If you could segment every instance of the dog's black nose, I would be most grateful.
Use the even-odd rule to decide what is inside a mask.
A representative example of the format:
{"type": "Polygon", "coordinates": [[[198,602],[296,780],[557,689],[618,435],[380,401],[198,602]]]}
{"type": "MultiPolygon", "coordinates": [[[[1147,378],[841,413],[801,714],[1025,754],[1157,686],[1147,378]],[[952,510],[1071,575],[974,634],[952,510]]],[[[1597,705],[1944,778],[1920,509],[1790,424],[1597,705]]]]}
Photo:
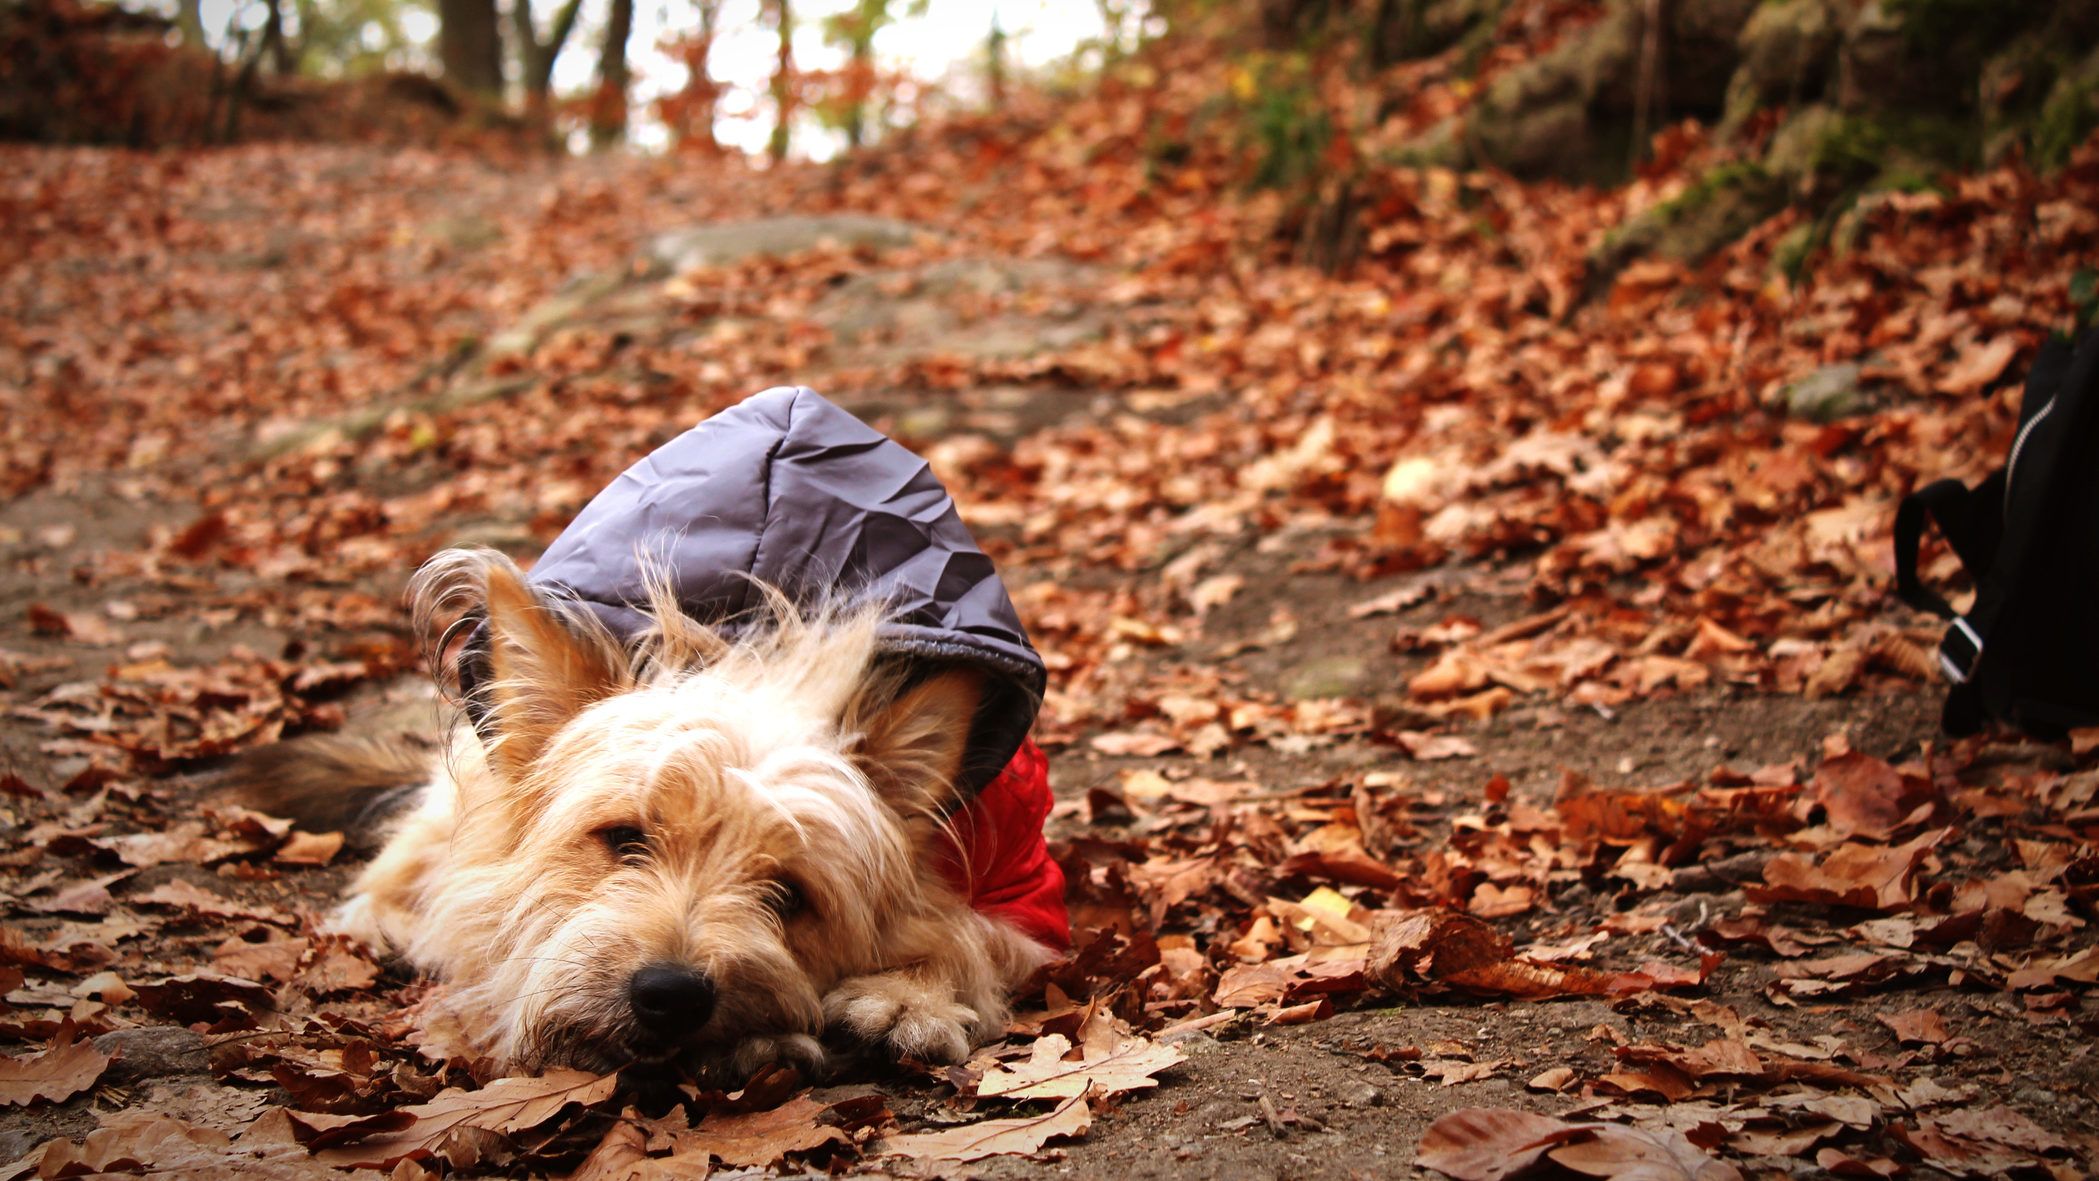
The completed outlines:
{"type": "Polygon", "coordinates": [[[707,1021],[714,1007],[715,993],[713,982],[707,975],[688,966],[672,963],[656,963],[641,968],[631,977],[628,990],[631,1009],[638,1024],[649,1033],[658,1036],[671,1036],[695,1030],[707,1021]]]}

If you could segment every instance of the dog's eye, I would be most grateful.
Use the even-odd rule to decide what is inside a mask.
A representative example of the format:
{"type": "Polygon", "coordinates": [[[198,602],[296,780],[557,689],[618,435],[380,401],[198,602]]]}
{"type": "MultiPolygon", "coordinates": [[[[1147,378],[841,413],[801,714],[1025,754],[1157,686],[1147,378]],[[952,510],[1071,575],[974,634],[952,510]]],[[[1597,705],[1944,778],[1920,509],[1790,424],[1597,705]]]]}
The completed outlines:
{"type": "Polygon", "coordinates": [[[800,913],[806,906],[806,898],[800,887],[792,881],[782,879],[771,882],[770,904],[777,914],[784,919],[791,918],[800,913]]]}
{"type": "Polygon", "coordinates": [[[598,830],[596,835],[614,856],[623,860],[634,860],[645,856],[649,850],[647,834],[639,828],[631,826],[614,826],[598,830]]]}

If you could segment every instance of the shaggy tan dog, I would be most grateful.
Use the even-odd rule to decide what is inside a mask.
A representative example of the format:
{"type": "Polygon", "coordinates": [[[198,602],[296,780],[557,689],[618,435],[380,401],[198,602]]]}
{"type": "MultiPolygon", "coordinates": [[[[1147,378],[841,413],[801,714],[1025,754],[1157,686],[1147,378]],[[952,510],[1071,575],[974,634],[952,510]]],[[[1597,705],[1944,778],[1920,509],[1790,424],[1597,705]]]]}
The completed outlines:
{"type": "MultiPolygon", "coordinates": [[[[822,1069],[829,1054],[823,1035],[929,1061],[952,1062],[1004,1027],[1009,990],[1051,954],[1040,942],[973,908],[937,866],[953,847],[946,823],[982,674],[964,666],[912,678],[875,655],[879,612],[802,612],[775,594],[760,625],[739,627],[735,639],[691,619],[659,588],[639,642],[620,643],[588,612],[535,590],[508,559],[487,551],[448,551],[419,573],[412,595],[424,620],[464,608],[485,619],[487,674],[481,727],[459,726],[333,920],[336,927],[451,983],[448,1005],[481,1049],[517,1069],[567,1064],[596,1070],[679,1056],[714,1074],[739,1078],[768,1061],[822,1069]]],[[[279,776],[278,794],[327,791],[279,776]]]]}

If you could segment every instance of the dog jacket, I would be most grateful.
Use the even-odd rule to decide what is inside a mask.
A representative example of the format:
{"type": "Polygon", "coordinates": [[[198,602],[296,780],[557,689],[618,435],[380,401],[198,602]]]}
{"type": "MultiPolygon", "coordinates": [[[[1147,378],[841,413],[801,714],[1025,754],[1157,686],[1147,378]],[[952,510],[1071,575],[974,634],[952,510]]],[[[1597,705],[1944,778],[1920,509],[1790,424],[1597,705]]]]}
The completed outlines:
{"type": "MultiPolygon", "coordinates": [[[[992,564],[963,525],[951,497],[923,459],[805,387],[779,387],[756,395],[677,436],[629,468],[589,503],[547,549],[528,578],[583,602],[615,635],[631,641],[644,627],[645,571],[653,563],[668,569],[682,609],[703,622],[730,627],[760,600],[760,581],[803,603],[841,595],[884,601],[892,610],[878,637],[884,654],[932,662],[971,664],[987,673],[985,694],[968,736],[959,782],[967,801],[951,818],[961,846],[947,869],[980,912],[1004,918],[1052,948],[1069,942],[1061,872],[1047,853],[1041,829],[1051,804],[1045,759],[1027,739],[1046,680],[1044,669],[992,564]]],[[[471,704],[478,661],[462,661],[462,685],[471,704]]]]}
{"type": "Polygon", "coordinates": [[[951,819],[959,848],[942,867],[952,883],[968,895],[974,910],[1004,919],[1047,946],[1060,950],[1068,948],[1070,939],[1062,870],[1049,855],[1041,831],[1054,802],[1047,779],[1047,759],[1032,742],[1025,741],[1008,766],[951,819]]]}

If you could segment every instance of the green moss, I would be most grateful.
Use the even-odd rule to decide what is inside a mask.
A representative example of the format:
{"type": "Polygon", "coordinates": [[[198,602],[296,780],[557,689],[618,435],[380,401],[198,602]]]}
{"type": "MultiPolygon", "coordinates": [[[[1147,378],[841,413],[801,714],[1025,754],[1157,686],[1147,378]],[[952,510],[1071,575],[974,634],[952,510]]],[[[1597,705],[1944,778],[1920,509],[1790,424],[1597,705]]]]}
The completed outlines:
{"type": "Polygon", "coordinates": [[[2099,104],[2094,101],[2099,95],[2099,87],[2088,81],[2065,79],[2050,96],[2034,124],[2031,138],[2033,159],[2043,170],[2052,171],[2066,163],[2072,151],[2080,145],[2099,122],[2099,104]]]}
{"type": "Polygon", "coordinates": [[[2089,327],[2099,315],[2099,273],[2088,267],[2081,267],[2072,274],[2068,284],[2068,294],[2072,304],[2075,328],[2080,331],[2089,327]]]}
{"type": "Polygon", "coordinates": [[[2007,0],[1884,0],[1886,10],[1900,21],[1905,36],[1913,46],[1926,51],[1937,51],[1959,43],[1994,43],[2029,17],[2025,5],[2007,0]]]}
{"type": "Polygon", "coordinates": [[[1701,175],[1687,191],[1669,204],[1673,206],[1693,208],[1708,203],[1718,194],[1749,185],[1760,185],[1770,180],[1770,173],[1760,164],[1753,162],[1733,162],[1717,166],[1701,175]]]}
{"type": "Polygon", "coordinates": [[[1255,187],[1289,189],[1303,187],[1326,171],[1326,156],[1336,136],[1331,113],[1313,82],[1309,55],[1257,53],[1242,61],[1232,84],[1240,142],[1251,157],[1250,183],[1255,187]]]}
{"type": "Polygon", "coordinates": [[[1817,224],[1810,223],[1797,226],[1785,234],[1774,246],[1772,266],[1790,282],[1797,283],[1807,272],[1807,263],[1821,243],[1816,232],[1817,224]]]}
{"type": "Polygon", "coordinates": [[[1592,256],[1592,278],[1601,284],[1635,258],[1653,254],[1694,263],[1724,246],[1784,206],[1785,183],[1758,164],[1743,162],[1719,166],[1703,174],[1679,195],[1608,231],[1592,256]]]}
{"type": "Polygon", "coordinates": [[[1937,168],[1972,168],[1980,151],[1972,125],[1962,120],[1920,114],[1892,115],[1852,116],[1835,121],[1811,147],[1807,164],[1813,176],[1838,183],[1861,183],[1889,188],[1889,178],[1920,176],[1937,168]]]}

